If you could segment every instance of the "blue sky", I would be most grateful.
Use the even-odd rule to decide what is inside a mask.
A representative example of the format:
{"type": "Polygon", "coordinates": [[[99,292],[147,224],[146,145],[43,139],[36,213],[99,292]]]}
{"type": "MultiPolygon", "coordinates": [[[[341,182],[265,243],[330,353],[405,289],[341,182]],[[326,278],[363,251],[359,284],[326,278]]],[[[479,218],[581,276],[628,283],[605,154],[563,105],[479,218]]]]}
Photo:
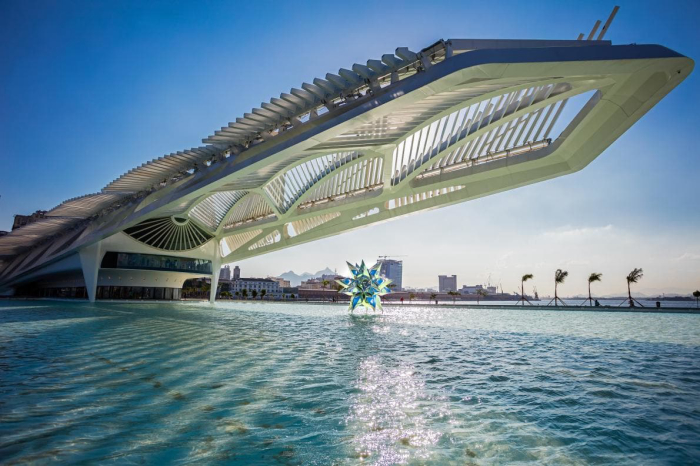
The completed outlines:
{"type": "MultiPolygon", "coordinates": [[[[358,5],[328,2],[77,2],[0,2],[0,229],[10,229],[13,214],[51,208],[66,199],[100,190],[108,182],[143,162],[170,152],[200,145],[202,138],[268,99],[325,73],[378,57],[404,45],[416,51],[441,38],[492,38],[575,39],[579,32],[588,32],[597,18],[605,21],[615,2],[471,2],[369,2],[358,5]]],[[[242,262],[244,275],[261,276],[288,271],[314,271],[327,266],[343,270],[344,260],[374,259],[381,254],[404,255],[404,284],[435,287],[438,273],[458,274],[458,284],[491,281],[512,292],[523,273],[532,272],[541,294],[550,292],[552,270],[561,266],[571,271],[563,293],[583,293],[588,272],[604,272],[604,281],[597,287],[603,294],[623,291],[625,274],[633,267],[644,267],[646,275],[638,287],[640,292],[688,292],[700,287],[700,215],[698,211],[700,164],[696,141],[698,129],[699,75],[697,71],[582,172],[452,207],[417,215],[242,262]]],[[[623,2],[608,36],[615,44],[659,43],[695,59],[700,58],[700,2],[634,2],[623,2]]]]}

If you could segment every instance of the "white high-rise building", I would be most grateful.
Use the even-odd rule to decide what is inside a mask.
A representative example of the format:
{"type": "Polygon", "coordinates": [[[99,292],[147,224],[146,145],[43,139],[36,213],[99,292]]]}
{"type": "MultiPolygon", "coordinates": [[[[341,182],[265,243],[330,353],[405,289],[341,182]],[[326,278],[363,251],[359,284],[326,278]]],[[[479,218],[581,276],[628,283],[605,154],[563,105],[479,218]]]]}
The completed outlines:
{"type": "Polygon", "coordinates": [[[457,276],[455,275],[448,276],[446,275],[439,275],[439,292],[457,291],[457,276]]]}
{"type": "Polygon", "coordinates": [[[387,259],[379,260],[380,264],[381,262],[380,273],[381,275],[392,281],[392,284],[396,285],[393,289],[397,291],[403,289],[402,282],[402,261],[387,259]]]}

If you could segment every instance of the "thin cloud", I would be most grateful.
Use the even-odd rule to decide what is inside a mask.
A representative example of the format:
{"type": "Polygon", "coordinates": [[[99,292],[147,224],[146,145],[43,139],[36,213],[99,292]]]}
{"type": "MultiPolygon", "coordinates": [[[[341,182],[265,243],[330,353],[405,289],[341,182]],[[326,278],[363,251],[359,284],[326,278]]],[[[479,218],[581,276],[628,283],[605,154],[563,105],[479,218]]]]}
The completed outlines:
{"type": "Polygon", "coordinates": [[[545,231],[542,235],[543,236],[550,239],[560,239],[564,240],[581,239],[596,237],[609,236],[614,230],[613,224],[609,224],[601,227],[581,227],[577,228],[569,226],[561,227],[554,230],[545,231]]]}
{"type": "Polygon", "coordinates": [[[676,261],[700,261],[700,254],[686,252],[677,258],[676,257],[676,261]]]}

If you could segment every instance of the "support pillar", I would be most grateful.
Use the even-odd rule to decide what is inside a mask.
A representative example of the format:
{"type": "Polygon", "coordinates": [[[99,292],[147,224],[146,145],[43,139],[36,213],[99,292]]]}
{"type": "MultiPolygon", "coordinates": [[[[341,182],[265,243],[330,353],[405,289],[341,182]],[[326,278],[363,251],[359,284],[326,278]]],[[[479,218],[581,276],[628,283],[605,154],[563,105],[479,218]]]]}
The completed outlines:
{"type": "Polygon", "coordinates": [[[96,298],[96,292],[99,270],[102,258],[101,243],[97,242],[84,248],[79,251],[79,255],[89,302],[94,303],[96,298]]]}
{"type": "Polygon", "coordinates": [[[219,253],[217,249],[212,260],[212,271],[211,282],[210,297],[209,302],[214,305],[215,301],[219,280],[221,265],[221,258],[219,253]]]}

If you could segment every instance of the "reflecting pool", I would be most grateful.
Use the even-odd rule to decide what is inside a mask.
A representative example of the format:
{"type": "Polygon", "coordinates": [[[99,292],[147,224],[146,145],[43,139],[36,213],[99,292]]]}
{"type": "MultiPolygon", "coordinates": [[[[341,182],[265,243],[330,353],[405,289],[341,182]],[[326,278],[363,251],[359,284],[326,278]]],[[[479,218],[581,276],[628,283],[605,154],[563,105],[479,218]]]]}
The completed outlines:
{"type": "Polygon", "coordinates": [[[479,309],[387,306],[383,315],[348,315],[345,306],[250,303],[155,304],[0,301],[0,463],[153,463],[310,464],[591,464],[690,464],[700,459],[700,315],[479,309]]]}

